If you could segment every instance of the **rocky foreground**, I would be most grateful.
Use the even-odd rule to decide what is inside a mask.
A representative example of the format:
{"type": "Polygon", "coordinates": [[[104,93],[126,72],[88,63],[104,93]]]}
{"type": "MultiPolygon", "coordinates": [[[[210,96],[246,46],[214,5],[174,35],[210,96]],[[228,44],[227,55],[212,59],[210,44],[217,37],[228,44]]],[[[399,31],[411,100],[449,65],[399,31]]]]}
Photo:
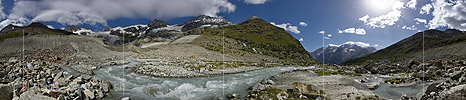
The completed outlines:
{"type": "Polygon", "coordinates": [[[407,100],[466,100],[466,85],[464,85],[466,82],[466,62],[455,60],[441,61],[443,60],[432,60],[425,63],[421,63],[413,60],[408,63],[403,65],[397,64],[390,64],[383,62],[370,61],[360,66],[339,66],[335,65],[331,66],[319,66],[318,68],[307,70],[298,70],[287,72],[265,79],[259,83],[250,88],[247,98],[259,99],[263,100],[268,99],[288,100],[289,99],[345,99],[349,100],[370,99],[384,99],[371,92],[371,90],[376,90],[380,84],[389,84],[389,88],[402,87],[407,87],[423,83],[428,83],[419,92],[416,96],[411,96],[403,95],[398,99],[407,100]],[[382,77],[388,77],[383,81],[377,81],[376,79],[384,78],[382,77]]]}
{"type": "Polygon", "coordinates": [[[84,74],[78,75],[73,75],[70,73],[62,71],[60,66],[56,66],[51,62],[40,60],[22,60],[11,58],[6,62],[0,62],[0,83],[0,91],[2,95],[2,100],[61,100],[90,100],[101,99],[105,97],[109,96],[113,88],[112,84],[101,79],[84,74]]]}

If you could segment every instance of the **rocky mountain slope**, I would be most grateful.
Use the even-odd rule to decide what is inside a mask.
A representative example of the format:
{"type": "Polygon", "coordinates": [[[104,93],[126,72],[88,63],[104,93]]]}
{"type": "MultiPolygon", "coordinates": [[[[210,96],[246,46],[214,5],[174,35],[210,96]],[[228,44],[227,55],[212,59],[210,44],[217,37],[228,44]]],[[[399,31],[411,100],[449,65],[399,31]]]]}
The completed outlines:
{"type": "Polygon", "coordinates": [[[245,21],[238,24],[234,24],[222,18],[203,15],[199,16],[187,21],[180,25],[171,25],[161,20],[155,19],[146,25],[135,25],[124,27],[108,28],[99,32],[93,32],[88,29],[72,27],[67,28],[64,30],[80,35],[88,35],[102,38],[105,43],[109,45],[117,45],[130,44],[145,48],[163,44],[167,44],[185,36],[192,35],[202,35],[198,38],[194,39],[193,44],[195,44],[212,51],[221,52],[221,47],[222,43],[218,41],[223,40],[221,32],[225,32],[225,37],[228,38],[225,54],[246,56],[252,54],[258,54],[273,57],[278,59],[274,59],[256,58],[260,61],[265,61],[276,62],[282,60],[289,64],[294,63],[308,63],[306,64],[316,63],[308,54],[308,53],[302,46],[299,41],[284,30],[273,25],[257,17],[253,17],[245,21]]]}
{"type": "Polygon", "coordinates": [[[377,50],[373,47],[362,47],[355,44],[344,44],[340,45],[332,45],[324,48],[320,48],[310,53],[312,57],[321,63],[323,63],[324,60],[326,64],[342,64],[342,63],[351,59],[359,58],[360,57],[374,52],[377,50]],[[325,54],[325,59],[322,59],[325,54]]]}
{"type": "MultiPolygon", "coordinates": [[[[187,34],[199,34],[204,36],[198,39],[203,39],[202,42],[195,43],[205,48],[214,51],[224,52],[228,54],[245,55],[244,51],[245,52],[264,55],[273,57],[278,58],[281,63],[288,64],[312,64],[316,63],[316,62],[303,47],[300,42],[283,29],[275,26],[257,17],[254,16],[238,24],[231,25],[218,27],[205,27],[197,28],[187,32],[187,34]],[[221,36],[224,36],[229,39],[232,41],[227,41],[223,44],[221,36]],[[227,49],[222,49],[222,45],[228,45],[224,47],[227,49]]],[[[266,61],[268,59],[263,59],[266,61]]]]}
{"type": "Polygon", "coordinates": [[[344,65],[361,64],[368,60],[380,61],[384,60],[392,63],[405,62],[412,60],[422,61],[421,60],[423,48],[423,34],[424,32],[425,59],[427,60],[440,59],[438,58],[445,59],[457,59],[455,60],[465,59],[466,52],[460,52],[465,50],[466,48],[464,45],[466,41],[466,32],[461,31],[454,29],[448,29],[444,31],[435,30],[427,30],[423,32],[419,32],[410,37],[404,39],[388,47],[371,54],[355,59],[350,60],[344,63],[344,65]],[[449,47],[451,49],[444,50],[449,47]]]}
{"type": "Polygon", "coordinates": [[[117,45],[132,44],[138,46],[145,43],[156,42],[161,42],[172,41],[183,36],[185,36],[184,31],[191,30],[200,27],[208,27],[213,26],[215,27],[220,26],[231,25],[232,23],[223,18],[207,16],[205,15],[201,15],[179,25],[171,25],[162,20],[155,19],[145,25],[134,25],[123,27],[108,28],[98,32],[93,32],[92,30],[84,28],[80,28],[75,26],[71,26],[63,30],[74,33],[80,35],[88,35],[98,37],[104,39],[104,42],[109,45],[117,45]]]}
{"type": "MultiPolygon", "coordinates": [[[[154,76],[167,77],[183,77],[202,76],[216,74],[221,72],[215,69],[226,67],[232,69],[231,73],[246,71],[269,66],[273,66],[300,65],[305,66],[317,63],[302,46],[300,42],[283,29],[275,26],[257,17],[253,17],[245,21],[238,24],[232,24],[224,19],[216,17],[200,16],[188,21],[181,25],[170,25],[160,20],[155,19],[147,25],[134,25],[123,27],[108,28],[99,32],[95,32],[89,29],[72,26],[61,30],[57,29],[51,29],[39,23],[34,23],[25,27],[8,27],[2,31],[6,34],[0,36],[7,41],[0,42],[0,48],[7,50],[0,53],[4,61],[12,57],[22,57],[22,45],[23,41],[19,32],[25,31],[25,46],[24,55],[31,57],[39,56],[44,58],[57,56],[70,61],[74,61],[77,64],[84,64],[100,66],[104,63],[110,62],[116,60],[121,60],[125,57],[137,59],[137,61],[147,61],[143,59],[157,60],[153,62],[166,62],[164,66],[155,66],[159,69],[163,69],[169,74],[160,74],[163,72],[157,72],[154,76]],[[191,30],[181,31],[187,24],[191,30]],[[230,62],[222,64],[223,61],[230,62]]],[[[142,74],[147,71],[152,71],[150,70],[137,71],[142,74]]]]}

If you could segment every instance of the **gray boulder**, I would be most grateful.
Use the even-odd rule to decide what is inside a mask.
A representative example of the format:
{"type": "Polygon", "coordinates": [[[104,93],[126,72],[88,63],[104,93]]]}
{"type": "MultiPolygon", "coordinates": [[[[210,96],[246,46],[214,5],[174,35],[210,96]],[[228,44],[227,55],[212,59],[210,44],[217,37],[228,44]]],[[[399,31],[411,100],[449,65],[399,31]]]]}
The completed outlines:
{"type": "Polygon", "coordinates": [[[130,98],[128,97],[124,97],[120,100],[130,100],[130,98]]]}
{"type": "Polygon", "coordinates": [[[39,94],[36,94],[32,91],[27,91],[23,93],[22,93],[19,98],[18,100],[57,100],[57,99],[43,95],[39,94]]]}
{"type": "Polygon", "coordinates": [[[451,79],[453,80],[457,80],[461,78],[461,76],[465,73],[462,71],[457,71],[453,72],[450,76],[451,79]]]}
{"type": "Polygon", "coordinates": [[[447,100],[466,100],[466,84],[461,85],[457,86],[451,88],[448,90],[441,93],[441,95],[442,99],[447,100]]]}
{"type": "Polygon", "coordinates": [[[373,90],[377,89],[379,86],[379,84],[377,83],[372,83],[367,85],[368,89],[373,90]]]}
{"type": "Polygon", "coordinates": [[[86,98],[90,99],[94,99],[95,97],[95,96],[94,92],[90,91],[92,90],[86,89],[83,91],[85,96],[86,96],[86,98]]]}
{"type": "Polygon", "coordinates": [[[13,94],[12,90],[10,90],[8,85],[6,84],[0,84],[0,92],[1,96],[0,94],[0,99],[9,100],[11,100],[13,98],[13,94]]]}
{"type": "Polygon", "coordinates": [[[295,82],[293,83],[292,84],[292,85],[294,89],[292,95],[295,95],[292,97],[299,97],[303,95],[304,96],[310,98],[316,98],[320,96],[319,90],[320,90],[319,88],[311,84],[308,84],[299,82],[295,82]]]}
{"type": "Polygon", "coordinates": [[[424,97],[424,98],[428,95],[433,92],[436,92],[441,91],[435,86],[441,84],[439,83],[430,83],[430,84],[423,88],[416,96],[416,98],[421,99],[424,97]]]}
{"type": "Polygon", "coordinates": [[[231,99],[235,99],[235,98],[239,97],[239,95],[234,93],[230,94],[229,95],[228,93],[227,98],[231,99]]]}

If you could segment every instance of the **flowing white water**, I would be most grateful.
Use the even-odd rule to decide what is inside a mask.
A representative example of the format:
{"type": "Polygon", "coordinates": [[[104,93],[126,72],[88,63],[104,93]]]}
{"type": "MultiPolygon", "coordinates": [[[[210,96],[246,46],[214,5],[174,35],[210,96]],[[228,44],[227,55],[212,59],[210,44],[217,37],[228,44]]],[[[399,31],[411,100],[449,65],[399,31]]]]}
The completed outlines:
{"type": "Polygon", "coordinates": [[[223,98],[230,93],[235,93],[240,95],[240,98],[244,98],[247,93],[247,89],[264,79],[281,73],[286,71],[290,71],[296,69],[304,69],[315,68],[313,67],[276,67],[263,69],[249,72],[233,74],[229,74],[225,75],[225,86],[222,86],[222,76],[207,77],[187,78],[179,79],[181,78],[155,78],[150,76],[146,76],[133,73],[129,73],[125,71],[122,71],[126,65],[122,65],[118,66],[111,66],[105,67],[95,71],[95,76],[110,82],[114,85],[114,90],[112,93],[112,97],[107,99],[118,99],[122,97],[129,97],[133,100],[204,100],[208,100],[212,99],[216,97],[223,98]],[[119,82],[124,81],[125,85],[123,88],[119,82]],[[222,95],[222,88],[225,88],[225,95],[222,95]],[[125,93],[123,96],[123,92],[125,93]]]}
{"type": "MultiPolygon", "coordinates": [[[[314,68],[313,66],[309,67],[277,67],[262,69],[254,71],[234,74],[225,74],[225,83],[222,87],[222,76],[189,78],[157,78],[123,71],[126,66],[136,64],[135,62],[126,65],[110,66],[104,67],[96,71],[95,72],[95,76],[110,82],[114,85],[114,90],[112,93],[112,97],[105,99],[114,100],[124,97],[129,97],[133,100],[210,100],[217,97],[225,99],[226,95],[232,93],[240,94],[239,98],[244,98],[250,87],[264,79],[281,73],[287,71],[291,71],[295,69],[310,69],[314,68]],[[222,96],[222,89],[225,88],[225,94],[222,96]],[[124,81],[124,86],[120,83],[124,81]]],[[[412,86],[400,87],[391,87],[385,83],[381,83],[379,88],[375,90],[369,90],[379,96],[386,99],[399,99],[401,95],[406,94],[411,97],[414,97],[422,88],[422,84],[417,84],[412,86]]]]}

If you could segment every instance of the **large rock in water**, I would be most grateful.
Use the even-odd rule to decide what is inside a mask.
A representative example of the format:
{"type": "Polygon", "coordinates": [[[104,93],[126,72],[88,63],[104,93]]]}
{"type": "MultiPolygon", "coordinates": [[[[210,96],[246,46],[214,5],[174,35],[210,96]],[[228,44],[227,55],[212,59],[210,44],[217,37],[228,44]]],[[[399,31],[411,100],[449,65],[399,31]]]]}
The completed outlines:
{"type": "Polygon", "coordinates": [[[379,84],[377,83],[372,83],[367,85],[368,87],[368,89],[374,90],[378,88],[379,86],[379,84]]]}
{"type": "Polygon", "coordinates": [[[423,88],[416,96],[416,98],[421,99],[423,98],[421,97],[424,97],[428,95],[432,92],[437,92],[440,90],[435,86],[441,83],[432,83],[430,84],[426,87],[423,88]]]}

